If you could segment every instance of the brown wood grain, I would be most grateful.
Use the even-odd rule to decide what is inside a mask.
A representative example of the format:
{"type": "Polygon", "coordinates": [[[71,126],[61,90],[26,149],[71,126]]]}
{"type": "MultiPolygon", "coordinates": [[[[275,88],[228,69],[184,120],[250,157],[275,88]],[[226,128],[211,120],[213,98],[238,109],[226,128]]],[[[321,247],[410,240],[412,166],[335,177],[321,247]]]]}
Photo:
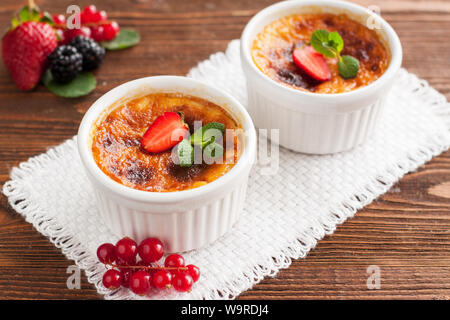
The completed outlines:
{"type": "MultiPolygon", "coordinates": [[[[333,235],[325,237],[305,259],[295,260],[289,268],[279,272],[275,278],[268,278],[240,296],[241,299],[357,299],[361,298],[374,299],[386,298],[403,299],[450,299],[450,152],[446,152],[416,171],[407,175],[388,192],[338,228],[333,235]],[[381,289],[367,290],[367,268],[371,265],[378,265],[381,271],[381,289]]],[[[94,93],[86,97],[71,100],[56,97],[41,86],[31,93],[21,93],[10,79],[4,66],[0,63],[0,183],[7,181],[11,168],[30,157],[40,153],[74,135],[84,113],[92,102],[104,93],[120,83],[143,76],[166,74],[184,75],[193,66],[213,53],[224,50],[229,41],[239,37],[244,26],[253,14],[273,2],[264,0],[207,1],[155,0],[99,0],[94,2],[99,8],[107,10],[110,17],[117,20],[122,27],[138,28],[142,36],[142,43],[129,50],[108,53],[104,63],[96,73],[98,86],[94,93]]],[[[66,268],[74,264],[7,205],[6,198],[2,195],[0,199],[0,299],[96,299],[101,298],[83,276],[82,290],[69,290],[66,286],[66,268]]],[[[398,32],[404,48],[404,67],[425,79],[450,99],[450,44],[448,33],[450,29],[450,1],[359,0],[363,5],[379,5],[382,15],[398,32]]],[[[54,13],[61,12],[70,4],[88,5],[93,1],[37,0],[40,7],[54,13]]],[[[7,28],[12,13],[21,6],[17,0],[3,0],[0,9],[0,27],[7,28]]]]}

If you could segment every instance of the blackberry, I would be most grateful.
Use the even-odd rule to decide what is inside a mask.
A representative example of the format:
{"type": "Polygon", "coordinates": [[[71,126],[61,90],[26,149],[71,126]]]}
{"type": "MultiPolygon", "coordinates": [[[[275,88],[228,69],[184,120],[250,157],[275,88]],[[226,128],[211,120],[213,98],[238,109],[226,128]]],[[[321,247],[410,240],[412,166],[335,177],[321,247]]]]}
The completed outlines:
{"type": "Polygon", "coordinates": [[[83,70],[89,71],[94,69],[98,67],[101,63],[104,57],[105,53],[105,49],[92,39],[82,36],[77,36],[72,40],[71,45],[75,47],[83,56],[83,70]]]}
{"type": "Polygon", "coordinates": [[[77,50],[75,47],[67,45],[63,45],[58,47],[49,55],[50,69],[52,75],[55,80],[60,83],[67,83],[74,79],[82,70],[83,58],[81,54],[77,50]]]}

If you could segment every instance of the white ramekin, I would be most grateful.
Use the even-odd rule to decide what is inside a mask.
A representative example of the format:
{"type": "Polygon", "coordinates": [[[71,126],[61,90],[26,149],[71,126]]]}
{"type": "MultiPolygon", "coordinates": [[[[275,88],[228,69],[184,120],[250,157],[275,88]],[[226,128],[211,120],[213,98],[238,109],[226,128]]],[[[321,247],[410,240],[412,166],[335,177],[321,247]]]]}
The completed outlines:
{"type": "Polygon", "coordinates": [[[402,62],[402,48],[398,36],[389,24],[379,16],[364,7],[344,1],[325,0],[300,1],[296,0],[277,3],[262,10],[251,19],[244,30],[241,39],[241,57],[242,67],[247,80],[248,102],[248,110],[257,128],[272,129],[279,129],[280,145],[295,151],[314,154],[323,154],[339,152],[350,149],[363,142],[373,130],[383,106],[387,93],[402,62]],[[372,23],[380,25],[380,29],[375,30],[386,45],[391,55],[391,61],[385,73],[378,79],[369,85],[350,92],[334,94],[320,94],[301,91],[283,85],[266,76],[255,64],[251,55],[251,46],[257,34],[268,24],[280,18],[291,14],[316,12],[335,13],[346,13],[352,18],[365,25],[370,17],[372,23]]]}
{"type": "Polygon", "coordinates": [[[121,85],[103,95],[89,109],[81,122],[78,133],[78,147],[80,156],[89,180],[92,182],[100,213],[105,223],[119,236],[130,236],[138,242],[147,237],[156,237],[162,240],[165,245],[166,252],[181,252],[201,247],[215,240],[229,230],[239,217],[244,201],[249,172],[253,164],[256,151],[256,135],[252,120],[243,106],[229,94],[211,86],[190,78],[173,76],[156,76],[134,80],[121,85]],[[235,166],[222,177],[204,186],[184,191],[162,193],[141,191],[127,187],[111,179],[99,168],[94,160],[91,149],[93,124],[103,111],[122,101],[157,92],[178,92],[206,99],[224,108],[241,124],[245,134],[244,147],[240,158],[235,166]]]}

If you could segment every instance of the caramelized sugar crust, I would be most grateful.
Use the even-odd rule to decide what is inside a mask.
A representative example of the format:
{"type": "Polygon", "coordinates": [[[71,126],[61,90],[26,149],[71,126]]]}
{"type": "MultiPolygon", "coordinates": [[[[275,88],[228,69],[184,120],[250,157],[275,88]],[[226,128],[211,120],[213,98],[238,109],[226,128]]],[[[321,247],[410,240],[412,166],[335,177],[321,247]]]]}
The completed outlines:
{"type": "Polygon", "coordinates": [[[369,84],[377,79],[384,73],[388,66],[390,58],[386,49],[379,39],[376,33],[350,18],[344,14],[299,14],[287,16],[269,24],[257,36],[253,43],[252,50],[252,56],[255,63],[260,70],[274,80],[295,89],[319,93],[341,93],[351,91],[369,84]],[[326,58],[332,75],[331,79],[322,83],[318,82],[307,75],[293,63],[292,54],[295,46],[300,46],[309,42],[313,33],[316,29],[324,29],[331,32],[336,31],[340,34],[344,41],[344,47],[340,55],[349,55],[359,59],[360,69],[356,78],[345,80],[339,76],[335,58],[326,58]]]}
{"type": "Polygon", "coordinates": [[[229,171],[236,163],[240,154],[241,141],[235,132],[226,131],[230,137],[225,137],[223,142],[225,150],[222,163],[204,164],[195,164],[188,168],[180,166],[174,163],[171,154],[171,150],[155,154],[149,153],[142,149],[140,144],[142,136],[156,118],[166,112],[182,112],[192,134],[194,127],[194,121],[202,121],[202,125],[212,122],[219,122],[224,124],[226,128],[239,131],[240,127],[231,116],[223,109],[215,104],[200,98],[179,94],[151,94],[124,103],[110,111],[108,110],[98,118],[94,126],[93,135],[92,151],[95,161],[102,171],[112,179],[126,186],[136,189],[155,192],[169,192],[195,188],[206,184],[220,177],[229,171]],[[234,143],[227,145],[225,141],[234,141],[234,143]]]}

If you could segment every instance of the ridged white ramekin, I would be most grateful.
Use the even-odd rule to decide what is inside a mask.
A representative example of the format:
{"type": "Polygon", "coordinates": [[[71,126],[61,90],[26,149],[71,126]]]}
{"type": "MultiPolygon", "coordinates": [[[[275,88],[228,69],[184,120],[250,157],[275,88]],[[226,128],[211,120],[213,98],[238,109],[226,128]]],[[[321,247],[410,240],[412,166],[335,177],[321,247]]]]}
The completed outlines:
{"type": "Polygon", "coordinates": [[[256,135],[252,120],[243,106],[229,94],[211,86],[190,78],[173,76],[157,76],[130,81],[115,88],[98,99],[85,114],[78,131],[78,145],[79,153],[89,179],[92,182],[100,213],[105,223],[119,236],[129,236],[139,242],[147,237],[157,237],[164,243],[166,252],[180,252],[198,248],[214,241],[228,231],[238,219],[243,206],[249,173],[255,159],[256,147],[256,135]],[[127,187],[109,178],[96,164],[91,151],[93,127],[94,122],[105,109],[112,108],[119,102],[156,92],[178,92],[206,99],[224,108],[241,124],[245,134],[244,145],[241,157],[230,171],[215,181],[194,189],[163,193],[142,191],[127,187]]]}
{"type": "Polygon", "coordinates": [[[402,61],[402,48],[398,36],[389,24],[379,16],[364,7],[344,1],[326,0],[296,1],[285,1],[272,5],[261,11],[252,18],[244,29],[241,39],[241,57],[242,67],[247,81],[248,103],[248,110],[256,126],[265,129],[279,129],[280,145],[298,152],[317,154],[326,154],[348,150],[360,144],[368,137],[375,127],[380,114],[385,104],[384,101],[402,61]],[[391,61],[385,73],[378,79],[369,85],[350,92],[334,94],[319,94],[297,90],[280,84],[264,74],[255,64],[251,55],[251,46],[256,36],[268,24],[287,15],[299,13],[318,13],[316,12],[337,13],[346,13],[352,18],[365,25],[369,21],[380,28],[375,30],[386,45],[391,55],[391,61]]]}

